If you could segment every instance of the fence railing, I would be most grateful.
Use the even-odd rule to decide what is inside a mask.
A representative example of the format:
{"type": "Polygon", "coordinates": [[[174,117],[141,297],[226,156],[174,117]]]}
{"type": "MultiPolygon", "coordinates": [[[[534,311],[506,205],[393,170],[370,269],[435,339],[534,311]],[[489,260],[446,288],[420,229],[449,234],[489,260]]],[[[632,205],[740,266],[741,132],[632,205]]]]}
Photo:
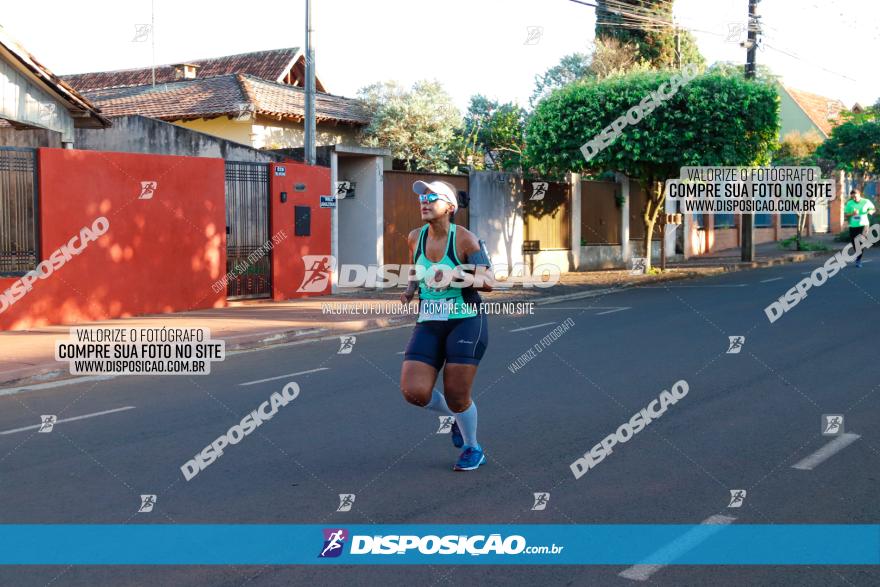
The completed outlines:
{"type": "Polygon", "coordinates": [[[37,162],[36,149],[26,148],[0,147],[0,275],[20,275],[35,269],[39,258],[39,240],[37,162]]]}

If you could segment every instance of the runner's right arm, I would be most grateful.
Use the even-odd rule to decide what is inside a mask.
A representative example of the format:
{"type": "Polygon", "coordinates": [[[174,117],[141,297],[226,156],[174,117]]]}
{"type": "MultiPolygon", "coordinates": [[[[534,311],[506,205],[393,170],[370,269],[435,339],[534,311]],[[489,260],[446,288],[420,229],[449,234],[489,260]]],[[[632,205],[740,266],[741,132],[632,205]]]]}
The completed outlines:
{"type": "MultiPolygon", "coordinates": [[[[414,268],[410,268],[409,279],[407,287],[400,297],[401,302],[405,305],[410,303],[418,286],[418,281],[414,279],[414,268]]],[[[414,229],[409,234],[407,238],[409,253],[409,258],[413,260],[413,257],[420,229],[414,229]]]]}

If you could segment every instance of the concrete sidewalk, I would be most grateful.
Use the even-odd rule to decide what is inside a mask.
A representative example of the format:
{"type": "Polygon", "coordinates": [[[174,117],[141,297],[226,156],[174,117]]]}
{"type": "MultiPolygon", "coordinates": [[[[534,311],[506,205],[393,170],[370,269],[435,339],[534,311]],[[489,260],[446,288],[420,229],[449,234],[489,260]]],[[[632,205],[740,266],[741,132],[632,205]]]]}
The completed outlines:
{"type": "MultiPolygon", "coordinates": [[[[276,302],[261,301],[233,302],[228,307],[94,322],[87,325],[138,328],[185,327],[192,328],[211,328],[211,338],[225,340],[227,352],[333,337],[378,329],[399,327],[415,322],[414,313],[400,313],[400,289],[346,291],[335,295],[276,302]]],[[[669,266],[665,273],[658,275],[633,275],[627,270],[610,270],[564,274],[560,283],[550,288],[518,288],[482,294],[485,302],[507,302],[524,301],[542,304],[571,299],[604,296],[626,288],[649,283],[707,276],[725,272],[803,261],[815,255],[829,255],[829,252],[797,253],[781,250],[774,242],[771,247],[759,245],[760,260],[750,263],[739,263],[739,251],[719,251],[712,258],[700,257],[669,266]]],[[[55,340],[67,339],[71,325],[58,325],[32,330],[0,333],[0,385],[9,387],[35,384],[70,377],[67,363],[56,362],[54,358],[55,340]]]]}
{"type": "MultiPolygon", "coordinates": [[[[803,237],[801,241],[826,246],[829,251],[795,251],[791,249],[782,249],[777,242],[760,243],[755,246],[755,254],[757,266],[765,266],[775,264],[779,262],[790,262],[788,257],[804,255],[811,256],[829,254],[843,247],[846,243],[834,241],[835,234],[830,233],[803,237]]],[[[692,258],[682,263],[669,264],[673,267],[687,266],[691,267],[718,264],[729,266],[735,265],[741,268],[749,268],[753,264],[741,262],[741,249],[737,247],[714,251],[701,256],[692,258]]]]}

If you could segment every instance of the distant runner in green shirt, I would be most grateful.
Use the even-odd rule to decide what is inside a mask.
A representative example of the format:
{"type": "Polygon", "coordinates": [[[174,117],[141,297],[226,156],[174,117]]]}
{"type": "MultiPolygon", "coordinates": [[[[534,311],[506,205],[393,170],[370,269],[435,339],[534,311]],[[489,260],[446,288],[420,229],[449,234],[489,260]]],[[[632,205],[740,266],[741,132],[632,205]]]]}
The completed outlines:
{"type": "MultiPolygon", "coordinates": [[[[844,216],[849,218],[850,243],[855,247],[855,240],[858,236],[866,233],[870,223],[869,215],[875,212],[875,205],[869,200],[862,197],[859,190],[853,189],[850,193],[851,198],[846,204],[844,210],[844,216]]],[[[857,256],[856,267],[862,267],[862,253],[857,256]]]]}

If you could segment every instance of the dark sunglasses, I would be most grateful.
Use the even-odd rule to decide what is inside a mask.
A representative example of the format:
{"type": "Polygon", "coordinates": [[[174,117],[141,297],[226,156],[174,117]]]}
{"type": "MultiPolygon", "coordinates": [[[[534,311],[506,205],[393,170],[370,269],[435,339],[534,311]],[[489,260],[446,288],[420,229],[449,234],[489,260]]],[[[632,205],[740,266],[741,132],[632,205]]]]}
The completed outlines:
{"type": "Polygon", "coordinates": [[[419,203],[433,203],[441,199],[441,196],[435,193],[430,193],[428,194],[423,194],[419,195],[419,203]]]}

